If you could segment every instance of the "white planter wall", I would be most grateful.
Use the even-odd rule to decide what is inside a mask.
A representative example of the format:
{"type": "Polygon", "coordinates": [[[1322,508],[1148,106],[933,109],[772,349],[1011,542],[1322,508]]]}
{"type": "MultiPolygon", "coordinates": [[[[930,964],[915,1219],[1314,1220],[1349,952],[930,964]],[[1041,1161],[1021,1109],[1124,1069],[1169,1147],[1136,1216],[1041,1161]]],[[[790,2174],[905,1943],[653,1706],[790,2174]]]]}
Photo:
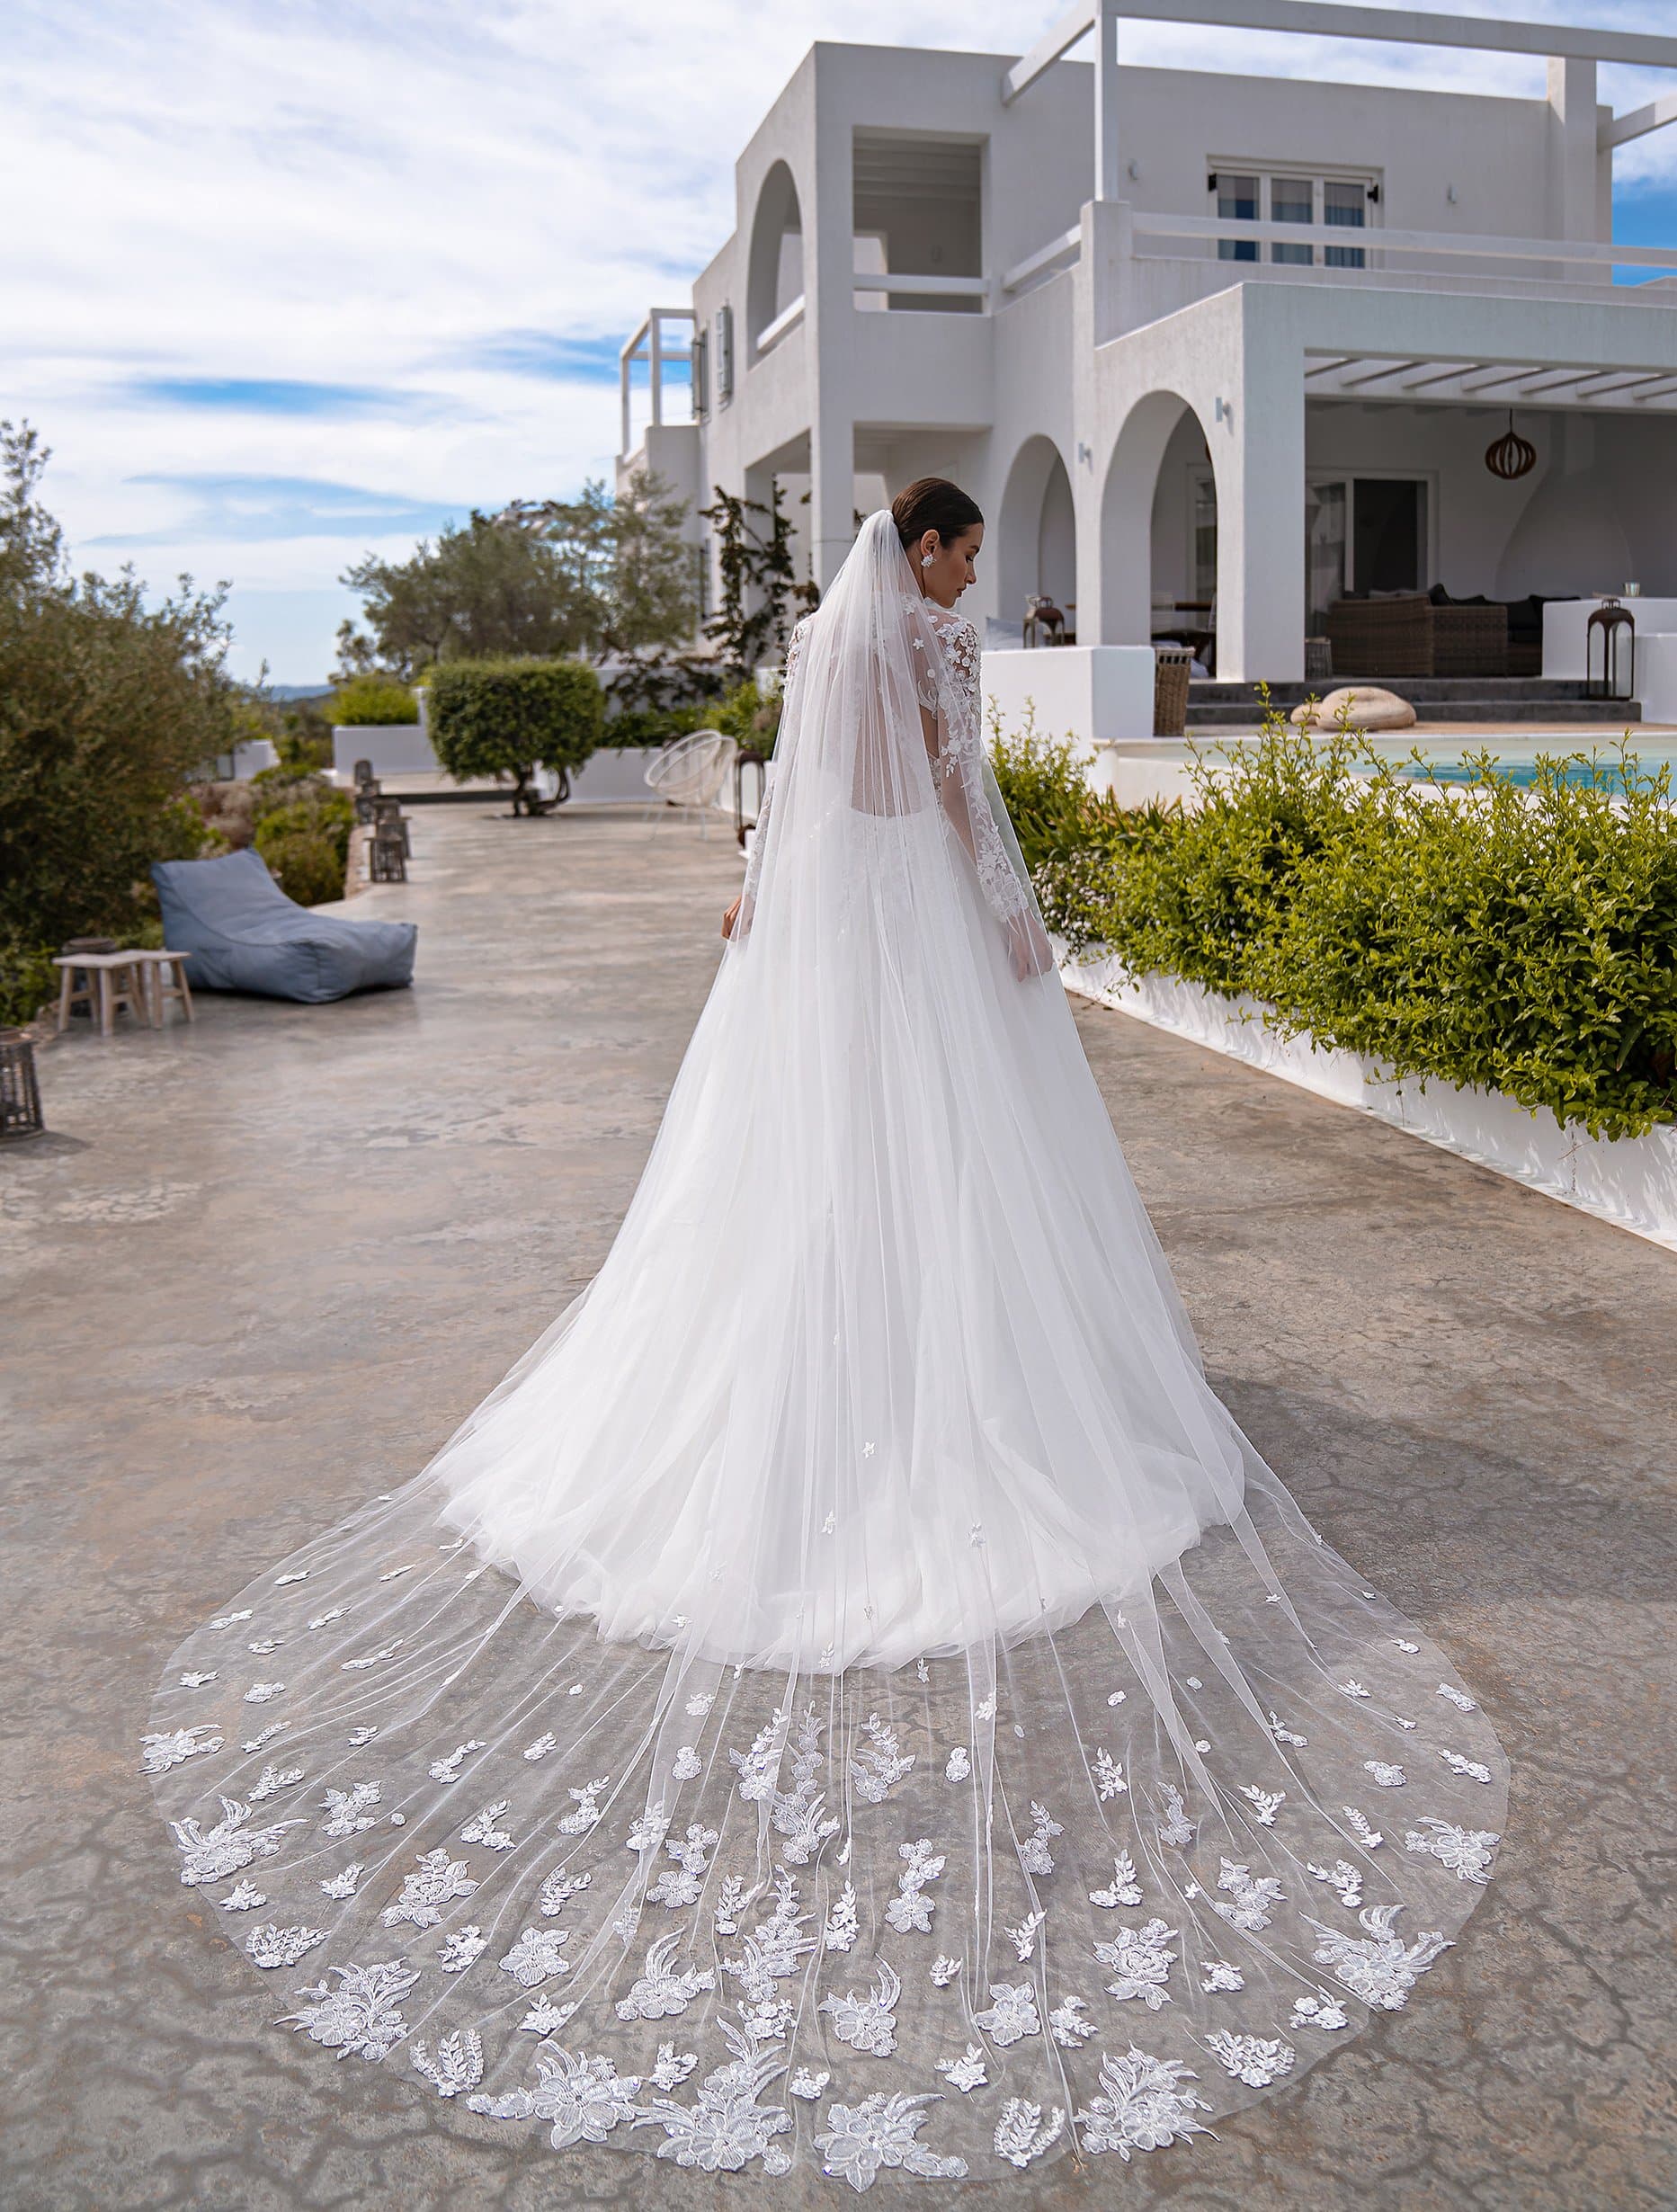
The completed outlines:
{"type": "Polygon", "coordinates": [[[1149,646],[1093,647],[1071,646],[1029,650],[1004,648],[983,653],[980,681],[986,715],[996,710],[1009,734],[1021,730],[1030,709],[1038,736],[1057,740],[1071,735],[1085,756],[1104,743],[1153,737],[1155,656],[1149,646]]]}
{"type": "Polygon", "coordinates": [[[1592,1138],[1579,1124],[1561,1128],[1547,1114],[1533,1116],[1499,1093],[1465,1089],[1440,1079],[1392,1081],[1377,1064],[1359,1055],[1318,1047],[1307,1037],[1284,1039],[1265,1026],[1260,1001],[1224,997],[1184,980],[1162,976],[1133,977],[1116,959],[1065,959],[1060,971],[1068,989],[1393,1125],[1677,1252],[1677,1129],[1664,1125],[1638,1138],[1592,1138]]]}
{"type": "MultiPolygon", "coordinates": [[[[1586,677],[1587,628],[1589,617],[1601,603],[1599,598],[1562,601],[1543,607],[1542,672],[1545,677],[1581,680],[1586,677]]],[[[1637,632],[1637,680],[1639,687],[1644,678],[1646,649],[1656,636],[1677,632],[1677,598],[1643,598],[1624,602],[1635,619],[1637,632]]],[[[1620,641],[1620,667],[1624,667],[1625,646],[1620,641]]],[[[1597,671],[1599,674],[1601,647],[1597,646],[1597,671]]],[[[1648,714],[1650,719],[1667,718],[1648,714]]]]}
{"type": "MultiPolygon", "coordinates": [[[[1636,653],[1636,682],[1645,720],[1651,723],[1677,725],[1677,634],[1643,635],[1638,631],[1636,653]]],[[[1677,620],[1672,624],[1672,633],[1677,633],[1677,620]]]]}
{"type": "Polygon", "coordinates": [[[646,770],[657,756],[656,748],[602,746],[593,754],[580,770],[573,772],[570,778],[572,800],[650,805],[653,798],[645,782],[646,770]]]}
{"type": "Polygon", "coordinates": [[[369,760],[374,777],[379,779],[407,773],[441,773],[440,766],[423,722],[406,725],[372,726],[337,726],[333,730],[335,775],[349,780],[356,761],[369,760]]]}
{"type": "Polygon", "coordinates": [[[279,764],[278,752],[272,741],[265,737],[239,743],[234,749],[232,755],[232,771],[234,780],[244,780],[279,764]]]}

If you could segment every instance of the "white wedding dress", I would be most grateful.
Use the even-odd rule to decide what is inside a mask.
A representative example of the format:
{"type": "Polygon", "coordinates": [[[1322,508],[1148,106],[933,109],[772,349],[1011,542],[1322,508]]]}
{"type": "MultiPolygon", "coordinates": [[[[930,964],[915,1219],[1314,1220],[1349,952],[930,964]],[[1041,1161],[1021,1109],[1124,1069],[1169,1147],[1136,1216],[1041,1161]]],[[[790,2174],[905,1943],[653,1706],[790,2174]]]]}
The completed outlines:
{"type": "Polygon", "coordinates": [[[602,1271],[418,1479],[262,1575],[174,1656],[143,1751],[191,1886],[284,1995],[282,2027],[344,2056],[402,2067],[466,2128],[535,2122],[556,2147],[604,2143],[709,2171],[816,2169],[861,2191],[881,2172],[991,2180],[1036,2161],[1190,2146],[1213,2118],[1294,2077],[1407,1994],[1460,1930],[1491,1869],[1506,1786],[1497,1739],[1446,1659],[1317,1539],[1215,1397],[1085,1061],[982,748],[973,631],[922,597],[888,514],[877,514],[793,647],[771,798],[727,949],[639,1188],[602,1271]]]}

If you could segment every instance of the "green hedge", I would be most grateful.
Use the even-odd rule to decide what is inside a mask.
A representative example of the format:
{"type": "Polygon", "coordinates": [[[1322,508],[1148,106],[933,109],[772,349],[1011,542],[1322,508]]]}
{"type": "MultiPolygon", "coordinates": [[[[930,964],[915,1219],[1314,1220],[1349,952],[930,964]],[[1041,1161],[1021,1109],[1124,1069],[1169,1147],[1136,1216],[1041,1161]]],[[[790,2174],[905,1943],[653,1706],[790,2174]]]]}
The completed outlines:
{"type": "Polygon", "coordinates": [[[766,753],[772,749],[779,721],[781,701],[778,691],[764,696],[749,679],[724,695],[673,708],[624,707],[605,724],[602,743],[615,747],[657,746],[701,730],[716,730],[733,736],[741,744],[766,753]]]}
{"type": "Polygon", "coordinates": [[[431,676],[429,727],[432,743],[443,769],[459,780],[513,775],[516,780],[515,808],[524,802],[535,767],[578,768],[602,741],[603,696],[597,674],[584,664],[561,660],[506,659],[440,664],[431,676]]]}
{"type": "Polygon", "coordinates": [[[1277,1029],[1369,1057],[1396,1075],[1488,1088],[1598,1136],[1633,1136],[1677,1117],[1677,827],[1666,770],[1646,775],[1627,754],[1541,762],[1530,789],[1500,776],[1488,754],[1468,755],[1449,792],[1367,755],[1354,733],[1307,739],[1272,716],[1260,742],[1191,765],[1197,805],[1128,815],[1079,791],[1070,749],[997,742],[994,759],[1050,925],[1077,950],[1105,948],[1137,973],[1161,972],[1268,1002],[1277,1029]]]}
{"type": "Polygon", "coordinates": [[[419,718],[417,701],[413,688],[395,678],[372,675],[353,676],[337,686],[328,703],[335,726],[361,727],[415,725],[419,718]]]}

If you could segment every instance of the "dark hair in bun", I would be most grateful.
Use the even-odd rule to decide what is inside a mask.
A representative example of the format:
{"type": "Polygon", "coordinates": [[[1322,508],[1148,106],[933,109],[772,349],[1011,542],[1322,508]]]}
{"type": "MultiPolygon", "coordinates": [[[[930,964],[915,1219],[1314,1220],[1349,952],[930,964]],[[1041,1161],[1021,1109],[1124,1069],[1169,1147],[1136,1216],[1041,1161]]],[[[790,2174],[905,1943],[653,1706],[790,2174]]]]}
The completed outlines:
{"type": "Polygon", "coordinates": [[[929,477],[916,480],[896,496],[890,509],[905,549],[914,545],[931,530],[947,545],[984,519],[977,503],[949,479],[929,477]]]}

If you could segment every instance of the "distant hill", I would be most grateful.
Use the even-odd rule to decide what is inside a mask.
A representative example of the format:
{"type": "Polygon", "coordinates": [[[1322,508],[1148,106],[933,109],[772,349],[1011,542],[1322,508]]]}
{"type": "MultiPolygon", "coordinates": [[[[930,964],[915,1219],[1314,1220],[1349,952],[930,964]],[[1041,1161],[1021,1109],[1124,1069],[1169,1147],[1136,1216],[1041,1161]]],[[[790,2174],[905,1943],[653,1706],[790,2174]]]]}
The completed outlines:
{"type": "Polygon", "coordinates": [[[266,687],[270,696],[278,700],[288,701],[327,697],[335,688],[331,683],[312,684],[297,684],[272,683],[266,687]]]}

